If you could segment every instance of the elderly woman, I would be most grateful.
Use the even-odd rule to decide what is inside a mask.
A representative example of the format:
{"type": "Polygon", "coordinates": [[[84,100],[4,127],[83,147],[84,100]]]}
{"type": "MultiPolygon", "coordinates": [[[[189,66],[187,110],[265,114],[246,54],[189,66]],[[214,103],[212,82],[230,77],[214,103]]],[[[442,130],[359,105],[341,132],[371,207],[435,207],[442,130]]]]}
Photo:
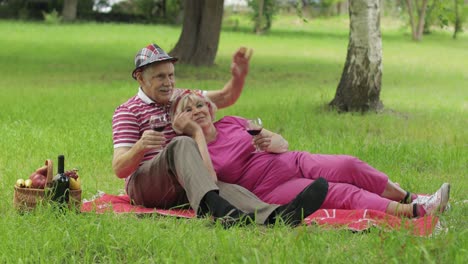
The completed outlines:
{"type": "Polygon", "coordinates": [[[328,155],[312,154],[308,152],[288,151],[288,142],[280,135],[263,128],[253,139],[245,130],[247,119],[229,115],[213,123],[216,106],[205,97],[195,92],[187,92],[177,99],[173,107],[173,124],[188,122],[195,122],[200,126],[205,136],[207,146],[198,146],[203,149],[208,148],[210,157],[206,157],[205,165],[214,170],[219,180],[240,185],[251,191],[264,201],[270,203],[285,204],[289,202],[302,190],[312,182],[320,177],[325,178],[329,183],[328,195],[320,208],[325,209],[370,209],[385,212],[392,215],[411,217],[419,217],[445,211],[448,202],[450,187],[449,183],[444,183],[439,190],[423,202],[419,203],[415,200],[418,196],[404,190],[398,185],[389,180],[388,176],[355,157],[343,155],[328,155]],[[260,151],[255,152],[255,145],[260,151]]]}

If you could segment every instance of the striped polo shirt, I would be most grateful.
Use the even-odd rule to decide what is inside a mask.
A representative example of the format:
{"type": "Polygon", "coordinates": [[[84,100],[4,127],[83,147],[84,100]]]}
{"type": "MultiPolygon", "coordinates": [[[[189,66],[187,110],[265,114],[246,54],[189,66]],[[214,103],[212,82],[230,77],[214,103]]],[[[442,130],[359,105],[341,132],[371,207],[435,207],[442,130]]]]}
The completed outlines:
{"type": "MultiPolygon", "coordinates": [[[[188,89],[183,89],[175,88],[171,99],[169,103],[164,105],[155,102],[146,95],[140,87],[138,93],[127,101],[118,107],[116,109],[113,116],[112,126],[113,132],[113,142],[114,148],[127,147],[132,147],[141,137],[144,131],[150,129],[149,120],[152,115],[166,114],[166,119],[170,121],[170,113],[172,101],[188,89]]],[[[168,144],[176,134],[169,123],[164,129],[163,133],[166,138],[166,144],[168,144]]],[[[161,151],[156,149],[147,151],[140,165],[156,156],[161,151]]]]}

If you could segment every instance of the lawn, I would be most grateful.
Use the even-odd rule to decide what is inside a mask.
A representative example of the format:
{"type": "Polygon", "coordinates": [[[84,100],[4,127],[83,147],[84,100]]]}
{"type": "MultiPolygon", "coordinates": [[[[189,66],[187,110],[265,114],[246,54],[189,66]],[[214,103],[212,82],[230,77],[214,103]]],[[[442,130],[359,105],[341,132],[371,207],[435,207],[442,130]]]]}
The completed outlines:
{"type": "Polygon", "coordinates": [[[386,108],[382,114],[339,114],[329,111],[326,105],[333,98],[345,60],[348,38],[347,18],[309,20],[306,24],[292,17],[277,21],[277,27],[269,34],[258,36],[252,34],[245,28],[235,29],[225,25],[221,36],[216,65],[209,68],[176,65],[178,87],[208,89],[218,89],[228,80],[231,55],[240,44],[255,49],[250,71],[243,94],[235,105],[218,113],[217,118],[227,115],[261,116],[266,128],[280,133],[289,141],[290,149],[321,153],[354,155],[389,175],[391,179],[413,192],[432,193],[444,182],[451,182],[451,210],[440,217],[445,230],[427,238],[413,237],[408,230],[384,232],[374,228],[365,233],[353,233],[343,230],[325,230],[316,226],[300,227],[293,229],[283,226],[268,228],[255,226],[225,230],[204,219],[185,220],[161,217],[137,217],[130,215],[58,214],[47,207],[30,214],[20,215],[12,208],[13,186],[17,178],[26,178],[48,158],[56,160],[57,155],[65,154],[67,169],[79,167],[83,186],[83,198],[90,198],[99,191],[116,194],[122,191],[125,182],[114,176],[111,166],[112,150],[111,120],[114,109],[137,91],[137,84],[131,77],[134,56],[140,48],[154,41],[168,51],[177,41],[181,28],[168,26],[84,23],[65,25],[0,21],[0,93],[0,187],[0,240],[0,263],[242,263],[465,263],[468,258],[467,174],[468,164],[468,34],[460,34],[458,40],[453,40],[450,33],[438,30],[419,43],[412,42],[408,31],[387,21],[382,22],[383,50],[383,78],[381,98],[386,108]]]}

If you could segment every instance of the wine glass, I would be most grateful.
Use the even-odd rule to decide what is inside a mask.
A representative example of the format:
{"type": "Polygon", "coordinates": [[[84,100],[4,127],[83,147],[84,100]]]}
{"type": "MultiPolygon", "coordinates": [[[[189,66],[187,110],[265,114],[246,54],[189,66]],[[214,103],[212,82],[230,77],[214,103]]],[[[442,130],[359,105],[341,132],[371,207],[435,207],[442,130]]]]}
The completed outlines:
{"type": "Polygon", "coordinates": [[[150,116],[149,123],[151,129],[155,131],[162,132],[169,122],[165,114],[160,114],[158,115],[154,115],[150,116]]]}
{"type": "MultiPolygon", "coordinates": [[[[260,118],[256,117],[257,118],[249,119],[248,118],[246,125],[246,129],[249,134],[253,136],[255,136],[259,134],[263,128],[262,121],[260,118]]],[[[255,146],[256,150],[256,152],[259,152],[261,150],[257,147],[259,146],[255,146]]]]}

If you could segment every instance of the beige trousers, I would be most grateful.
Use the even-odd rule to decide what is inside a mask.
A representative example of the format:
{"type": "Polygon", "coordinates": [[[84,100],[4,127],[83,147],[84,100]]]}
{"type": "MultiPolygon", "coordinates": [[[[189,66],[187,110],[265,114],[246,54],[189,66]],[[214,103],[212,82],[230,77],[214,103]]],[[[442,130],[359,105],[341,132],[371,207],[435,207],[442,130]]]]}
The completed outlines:
{"type": "Polygon", "coordinates": [[[170,208],[188,203],[197,213],[200,202],[206,193],[213,190],[219,191],[219,195],[229,202],[237,208],[247,213],[256,213],[256,223],[264,224],[269,215],[280,205],[271,205],[263,202],[251,192],[244,188],[238,185],[221,182],[215,183],[205,167],[197,146],[194,140],[189,137],[183,136],[173,138],[167,147],[151,160],[142,165],[130,178],[127,189],[128,193],[134,204],[141,205],[147,207],[170,208]]]}

